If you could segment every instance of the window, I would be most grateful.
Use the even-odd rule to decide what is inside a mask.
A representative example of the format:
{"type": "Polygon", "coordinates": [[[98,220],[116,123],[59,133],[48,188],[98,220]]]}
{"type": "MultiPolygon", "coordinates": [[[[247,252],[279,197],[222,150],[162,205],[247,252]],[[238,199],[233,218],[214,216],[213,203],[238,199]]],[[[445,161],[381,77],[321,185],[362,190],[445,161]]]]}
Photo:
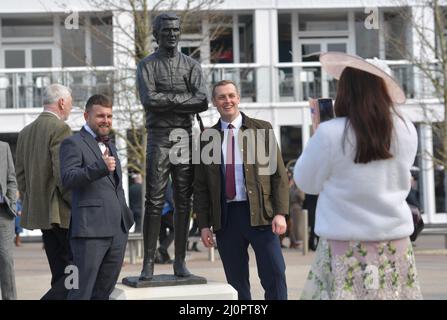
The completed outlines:
{"type": "Polygon", "coordinates": [[[379,57],[379,30],[375,29],[366,29],[364,24],[367,14],[358,11],[355,15],[355,28],[356,54],[364,58],[370,58],[379,57]]]}
{"type": "Polygon", "coordinates": [[[85,43],[85,26],[82,22],[82,18],[80,16],[79,22],[80,26],[79,29],[66,29],[63,22],[60,27],[61,37],[62,63],[62,67],[86,66],[85,43]]]}
{"type": "Polygon", "coordinates": [[[252,15],[238,15],[239,29],[239,38],[240,58],[239,62],[244,63],[249,63],[254,62],[253,28],[253,19],[252,15]]]}
{"type": "Polygon", "coordinates": [[[52,50],[50,49],[33,49],[31,54],[32,58],[32,67],[35,68],[47,68],[52,67],[52,50]]]}
{"type": "Polygon", "coordinates": [[[23,50],[6,50],[5,53],[5,67],[8,68],[25,68],[25,51],[23,50]]]}
{"type": "Polygon", "coordinates": [[[406,16],[404,12],[385,12],[384,15],[385,48],[385,59],[390,60],[396,60],[403,59],[408,52],[407,39],[407,24],[405,20],[405,16],[406,16]]]}
{"type": "Polygon", "coordinates": [[[299,155],[301,154],[302,150],[302,130],[301,126],[280,126],[281,142],[281,151],[284,162],[286,163],[292,160],[296,160],[299,155]]]}
{"type": "Polygon", "coordinates": [[[193,14],[187,14],[183,16],[179,15],[181,18],[181,31],[182,35],[201,34],[202,32],[202,16],[196,12],[193,14]]]}
{"type": "Polygon", "coordinates": [[[279,62],[292,62],[292,46],[291,23],[291,14],[278,14],[278,36],[279,58],[279,62]]]}
{"type": "Polygon", "coordinates": [[[189,56],[199,62],[200,62],[200,48],[191,46],[193,47],[182,46],[181,48],[181,52],[186,55],[189,56]]]}
{"type": "Polygon", "coordinates": [[[210,46],[211,48],[211,63],[233,63],[234,59],[233,54],[233,26],[232,28],[233,21],[232,16],[223,16],[220,23],[212,27],[211,32],[210,46]]]}
{"type": "Polygon", "coordinates": [[[347,13],[307,13],[305,14],[299,14],[299,31],[348,31],[348,17],[347,13]]]}
{"type": "Polygon", "coordinates": [[[6,38],[19,37],[53,37],[53,23],[52,16],[48,18],[5,18],[1,19],[2,27],[1,25],[2,37],[6,38]]]}
{"type": "Polygon", "coordinates": [[[113,65],[113,36],[112,17],[108,17],[98,18],[91,18],[91,39],[92,61],[92,65],[97,66],[109,66],[113,65]]]}

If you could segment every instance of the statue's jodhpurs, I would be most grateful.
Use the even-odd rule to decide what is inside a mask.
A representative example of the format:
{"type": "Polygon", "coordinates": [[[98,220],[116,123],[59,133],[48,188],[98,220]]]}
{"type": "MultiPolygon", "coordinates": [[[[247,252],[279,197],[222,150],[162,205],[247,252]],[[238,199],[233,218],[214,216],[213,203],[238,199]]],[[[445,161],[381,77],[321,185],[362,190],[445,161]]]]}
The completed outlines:
{"type": "Polygon", "coordinates": [[[161,222],[161,215],[165,200],[165,193],[170,173],[172,179],[174,206],[174,228],[175,238],[174,242],[175,248],[174,273],[176,276],[185,277],[191,275],[185,264],[186,249],[189,227],[192,189],[193,175],[193,167],[191,163],[191,128],[184,131],[187,135],[180,141],[170,141],[169,138],[172,129],[164,128],[148,129],[147,159],[146,195],[145,204],[145,213],[143,225],[144,245],[144,254],[143,269],[140,278],[142,280],[150,280],[153,276],[156,248],[161,222]],[[178,158],[179,153],[168,155],[180,149],[183,152],[188,151],[188,154],[184,153],[181,154],[181,163],[175,163],[178,158]]]}

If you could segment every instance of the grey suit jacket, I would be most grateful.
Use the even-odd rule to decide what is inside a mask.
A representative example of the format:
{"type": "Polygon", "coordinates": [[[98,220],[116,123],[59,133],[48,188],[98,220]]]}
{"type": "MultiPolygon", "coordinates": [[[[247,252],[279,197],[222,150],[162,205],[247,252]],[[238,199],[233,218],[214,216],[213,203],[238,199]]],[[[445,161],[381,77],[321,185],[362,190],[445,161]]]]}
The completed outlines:
{"type": "Polygon", "coordinates": [[[122,186],[121,167],[115,146],[110,142],[111,155],[115,157],[117,163],[115,172],[110,174],[104,161],[98,143],[83,127],[80,132],[64,140],[61,145],[60,152],[61,176],[63,186],[72,191],[72,205],[70,229],[71,238],[82,237],[111,237],[119,232],[120,227],[126,234],[133,224],[133,214],[126,204],[122,186]]]}
{"type": "Polygon", "coordinates": [[[11,151],[9,146],[7,143],[0,141],[0,192],[3,196],[4,200],[7,205],[9,209],[8,211],[12,216],[16,216],[16,198],[17,186],[14,165],[11,151]]]}

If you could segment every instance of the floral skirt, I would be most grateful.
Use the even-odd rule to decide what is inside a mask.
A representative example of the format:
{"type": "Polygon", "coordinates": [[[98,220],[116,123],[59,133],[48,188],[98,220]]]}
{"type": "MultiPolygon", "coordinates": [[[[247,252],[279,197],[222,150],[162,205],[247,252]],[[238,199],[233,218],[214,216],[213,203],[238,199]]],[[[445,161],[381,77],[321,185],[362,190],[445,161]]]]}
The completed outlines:
{"type": "Polygon", "coordinates": [[[408,237],[402,239],[378,242],[346,241],[340,241],[320,239],[316,252],[316,256],[310,271],[302,294],[301,299],[332,300],[354,300],[407,299],[422,299],[422,296],[417,275],[412,245],[408,237]]]}

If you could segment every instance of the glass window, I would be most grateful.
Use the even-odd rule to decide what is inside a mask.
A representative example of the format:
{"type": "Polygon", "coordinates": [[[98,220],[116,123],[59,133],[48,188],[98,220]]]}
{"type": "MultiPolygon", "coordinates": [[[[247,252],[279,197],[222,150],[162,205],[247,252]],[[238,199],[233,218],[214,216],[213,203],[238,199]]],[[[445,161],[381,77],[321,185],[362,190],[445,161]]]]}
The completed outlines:
{"type": "Polygon", "coordinates": [[[402,14],[391,12],[384,12],[385,38],[385,58],[389,60],[394,60],[403,59],[408,52],[407,41],[407,24],[402,14]]]}
{"type": "Polygon", "coordinates": [[[112,17],[106,17],[102,18],[91,18],[91,32],[92,36],[91,38],[92,42],[91,46],[92,54],[92,65],[97,66],[109,66],[113,65],[113,36],[112,21],[112,17]]]}
{"type": "Polygon", "coordinates": [[[356,54],[364,58],[370,58],[379,57],[379,29],[366,29],[364,24],[367,14],[359,12],[355,13],[355,24],[356,50],[356,54]]]}
{"type": "Polygon", "coordinates": [[[347,51],[347,47],[346,43],[328,43],[327,46],[327,51],[331,51],[342,52],[346,53],[347,51]]]}
{"type": "Polygon", "coordinates": [[[2,27],[1,25],[2,36],[6,38],[15,37],[53,37],[53,24],[52,17],[48,18],[1,18],[2,27]]]}
{"type": "Polygon", "coordinates": [[[286,97],[294,97],[294,83],[293,72],[293,68],[280,68],[278,69],[279,75],[279,93],[281,98],[286,97]]]}
{"type": "Polygon", "coordinates": [[[184,34],[201,34],[202,32],[202,16],[196,12],[193,14],[187,13],[183,15],[180,14],[181,24],[181,33],[184,34]]]}
{"type": "Polygon", "coordinates": [[[302,44],[301,49],[302,47],[302,53],[301,51],[302,57],[302,61],[305,62],[318,62],[319,60],[317,53],[321,52],[321,45],[319,44],[302,44]]]}
{"type": "Polygon", "coordinates": [[[32,67],[35,68],[47,68],[52,67],[52,50],[50,49],[33,49],[32,52],[32,67]]]}
{"type": "Polygon", "coordinates": [[[80,29],[66,29],[63,22],[60,28],[61,34],[62,67],[82,66],[86,66],[85,43],[85,32],[81,17],[79,20],[80,25],[80,29]]]}
{"type": "Polygon", "coordinates": [[[292,62],[292,46],[291,23],[291,14],[278,14],[278,35],[279,57],[279,62],[292,62]]]}
{"type": "Polygon", "coordinates": [[[182,46],[181,48],[181,52],[186,55],[189,56],[199,62],[200,62],[200,49],[201,48],[192,46],[190,47],[186,46],[182,46]]]}
{"type": "MultiPolygon", "coordinates": [[[[299,78],[302,88],[302,100],[306,100],[310,97],[322,97],[321,84],[321,67],[305,67],[300,70],[299,78]]],[[[302,50],[302,62],[315,62],[319,61],[319,56],[314,54],[321,51],[321,44],[302,44],[301,48],[302,50]]]]}
{"type": "Polygon", "coordinates": [[[253,27],[253,15],[239,15],[238,19],[239,23],[239,36],[240,58],[240,63],[249,63],[254,62],[253,27]]]}
{"type": "Polygon", "coordinates": [[[220,24],[214,25],[211,29],[210,43],[211,51],[211,63],[233,63],[234,60],[233,55],[233,30],[232,25],[233,21],[232,16],[223,16],[220,24]]]}
{"type": "Polygon", "coordinates": [[[307,13],[305,14],[299,14],[299,31],[348,31],[348,17],[347,13],[307,13]]]}
{"type": "Polygon", "coordinates": [[[302,150],[302,130],[301,126],[280,126],[281,140],[281,151],[283,159],[286,164],[292,160],[296,160],[299,155],[301,154],[302,150]]]}
{"type": "Polygon", "coordinates": [[[6,50],[5,53],[5,67],[8,68],[25,68],[25,50],[6,50]]]}

